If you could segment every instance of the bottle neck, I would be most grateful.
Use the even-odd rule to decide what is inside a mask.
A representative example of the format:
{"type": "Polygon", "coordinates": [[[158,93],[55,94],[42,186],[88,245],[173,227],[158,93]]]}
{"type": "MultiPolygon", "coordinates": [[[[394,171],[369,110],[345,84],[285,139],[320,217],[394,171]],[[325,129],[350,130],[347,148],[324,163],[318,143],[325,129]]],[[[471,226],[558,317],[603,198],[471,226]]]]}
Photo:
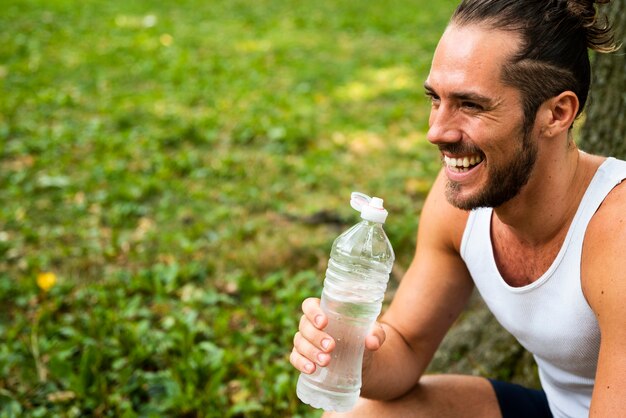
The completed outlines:
{"type": "Polygon", "coordinates": [[[361,222],[369,227],[378,227],[382,228],[383,224],[383,223],[373,221],[364,219],[362,217],[361,222]]]}

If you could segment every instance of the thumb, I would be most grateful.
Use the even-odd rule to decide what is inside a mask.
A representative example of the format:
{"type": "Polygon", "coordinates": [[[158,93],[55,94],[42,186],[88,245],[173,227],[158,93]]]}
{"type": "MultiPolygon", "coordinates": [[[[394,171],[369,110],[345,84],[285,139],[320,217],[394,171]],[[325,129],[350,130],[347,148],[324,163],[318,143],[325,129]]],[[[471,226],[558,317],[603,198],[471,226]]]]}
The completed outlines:
{"type": "Polygon", "coordinates": [[[365,339],[365,346],[367,350],[374,351],[378,350],[382,345],[386,338],[386,334],[382,326],[379,322],[375,322],[369,334],[365,339]]]}

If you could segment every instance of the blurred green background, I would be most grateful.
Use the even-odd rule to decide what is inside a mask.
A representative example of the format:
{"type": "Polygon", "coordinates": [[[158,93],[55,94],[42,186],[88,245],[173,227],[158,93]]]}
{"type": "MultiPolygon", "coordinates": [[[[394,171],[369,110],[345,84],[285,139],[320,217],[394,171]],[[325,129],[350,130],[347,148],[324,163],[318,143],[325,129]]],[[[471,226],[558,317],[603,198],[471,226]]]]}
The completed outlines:
{"type": "Polygon", "coordinates": [[[398,0],[382,1],[327,0],[133,1],[4,0],[0,14],[0,417],[316,417],[320,413],[299,402],[294,394],[297,375],[288,360],[303,298],[319,295],[331,243],[339,233],[359,219],[348,203],[351,190],[383,197],[390,212],[386,230],[398,256],[388,297],[411,259],[420,206],[439,166],[436,150],[425,141],[429,106],[422,89],[433,50],[457,1],[398,0]]]}

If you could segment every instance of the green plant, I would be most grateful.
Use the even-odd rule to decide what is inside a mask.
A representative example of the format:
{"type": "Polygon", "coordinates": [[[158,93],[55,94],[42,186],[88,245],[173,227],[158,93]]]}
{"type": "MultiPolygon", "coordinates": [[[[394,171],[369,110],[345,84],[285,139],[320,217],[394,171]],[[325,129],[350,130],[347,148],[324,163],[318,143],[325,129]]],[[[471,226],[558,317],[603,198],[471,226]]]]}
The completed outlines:
{"type": "Polygon", "coordinates": [[[434,45],[453,6],[453,1],[396,0],[385,2],[267,0],[164,3],[150,0],[132,2],[7,0],[0,18],[0,287],[0,417],[42,417],[106,416],[131,417],[318,416],[295,398],[295,372],[287,361],[302,299],[319,293],[331,241],[357,218],[346,202],[352,189],[384,197],[391,212],[387,228],[401,267],[411,258],[419,207],[438,168],[434,150],[424,141],[428,108],[421,89],[434,45]],[[35,280],[42,272],[54,275],[55,283],[44,287],[35,280]]]}

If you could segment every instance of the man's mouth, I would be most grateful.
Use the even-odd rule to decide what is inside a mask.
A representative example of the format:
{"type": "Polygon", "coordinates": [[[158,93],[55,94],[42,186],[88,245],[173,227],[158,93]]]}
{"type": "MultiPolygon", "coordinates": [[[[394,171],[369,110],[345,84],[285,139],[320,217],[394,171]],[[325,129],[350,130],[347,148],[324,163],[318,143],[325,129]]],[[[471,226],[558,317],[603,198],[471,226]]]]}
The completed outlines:
{"type": "Polygon", "coordinates": [[[444,163],[451,171],[459,173],[467,172],[468,171],[478,164],[483,161],[483,157],[479,154],[475,154],[466,156],[455,158],[444,155],[444,163]]]}

